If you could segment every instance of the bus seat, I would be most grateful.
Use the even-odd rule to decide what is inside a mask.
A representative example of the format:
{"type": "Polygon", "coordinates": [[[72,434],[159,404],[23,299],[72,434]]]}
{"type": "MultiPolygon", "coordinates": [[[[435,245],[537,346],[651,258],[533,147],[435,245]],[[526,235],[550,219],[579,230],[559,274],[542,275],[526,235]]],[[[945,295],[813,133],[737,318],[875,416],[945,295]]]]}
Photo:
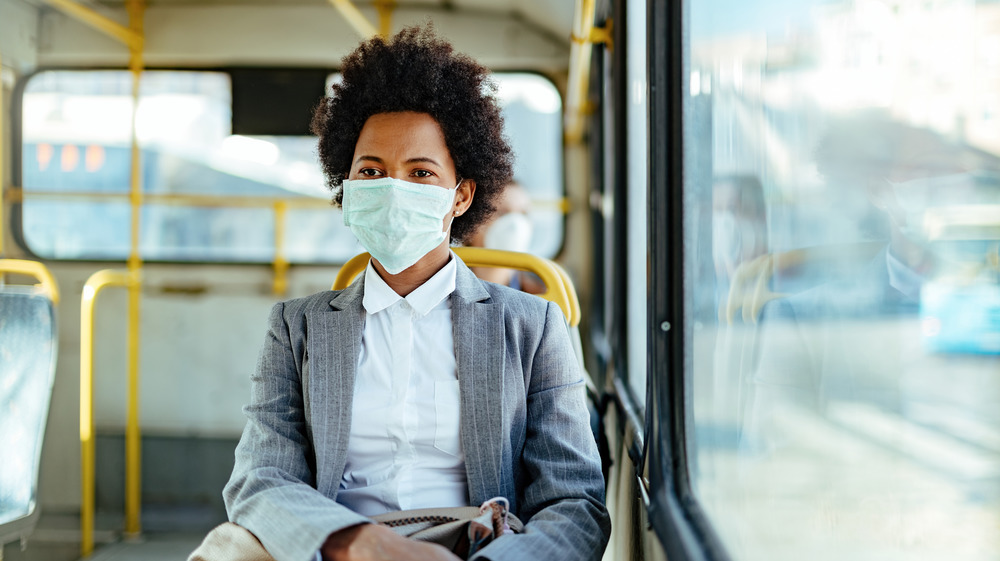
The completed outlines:
{"type": "Polygon", "coordinates": [[[0,463],[0,545],[20,539],[23,543],[33,530],[39,515],[36,496],[42,444],[52,391],[57,353],[55,311],[58,294],[54,280],[45,267],[35,262],[0,258],[0,280],[5,275],[33,276],[41,282],[37,286],[0,283],[0,454],[4,459],[0,463]]]}
{"type": "MultiPolygon", "coordinates": [[[[495,267],[515,269],[531,272],[539,277],[546,286],[546,291],[538,296],[558,304],[571,326],[579,323],[579,304],[577,299],[573,305],[570,299],[570,293],[575,297],[575,290],[564,271],[552,261],[531,254],[474,247],[457,247],[452,250],[470,267],[495,267]]],[[[371,255],[367,253],[361,253],[351,259],[342,266],[332,286],[332,290],[340,290],[347,287],[366,267],[371,255]]]]}
{"type": "MultiPolygon", "coordinates": [[[[833,267],[840,267],[844,270],[860,262],[872,259],[878,251],[885,247],[885,242],[861,242],[855,243],[801,248],[778,253],[765,254],[741,264],[734,272],[727,299],[719,304],[719,320],[721,324],[733,325],[738,313],[745,324],[756,324],[764,307],[769,301],[786,296],[785,293],[772,291],[772,279],[776,272],[788,276],[791,271],[798,269],[825,267],[828,272],[833,267]]],[[[828,274],[816,275],[823,280],[829,280],[828,274]]]]}
{"type": "MultiPolygon", "coordinates": [[[[584,362],[579,327],[582,315],[578,297],[572,281],[565,270],[553,261],[531,254],[475,247],[457,247],[452,250],[470,267],[493,267],[515,269],[531,272],[539,277],[546,286],[546,291],[539,296],[560,306],[566,318],[571,342],[583,375],[587,390],[592,426],[595,433],[595,438],[599,436],[601,394],[594,383],[584,362]]],[[[332,286],[332,290],[340,290],[347,287],[366,267],[371,255],[362,253],[351,259],[342,266],[332,286]]]]}

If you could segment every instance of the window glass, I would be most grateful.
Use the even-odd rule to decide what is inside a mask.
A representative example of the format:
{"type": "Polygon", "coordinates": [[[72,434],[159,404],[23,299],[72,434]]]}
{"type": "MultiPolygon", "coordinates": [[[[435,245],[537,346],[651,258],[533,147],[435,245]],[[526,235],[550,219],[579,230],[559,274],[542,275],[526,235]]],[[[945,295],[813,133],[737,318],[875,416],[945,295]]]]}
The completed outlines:
{"type": "MultiPolygon", "coordinates": [[[[342,262],[362,250],[343,222],[339,210],[331,207],[317,158],[315,137],[231,135],[231,85],[226,73],[194,71],[150,71],[143,73],[135,125],[141,149],[144,206],[139,249],[144,259],[174,261],[270,262],[276,254],[276,228],[283,223],[283,249],[289,262],[342,262]]],[[[30,78],[23,96],[22,135],[23,234],[28,247],[41,257],[59,259],[123,259],[129,252],[131,210],[129,204],[132,112],[131,75],[124,71],[44,71],[30,78]]],[[[563,226],[560,97],[552,83],[537,75],[502,74],[497,77],[508,133],[517,155],[516,176],[536,201],[530,214],[536,226],[532,249],[541,255],[554,256],[562,245],[563,226]]]]}
{"type": "Polygon", "coordinates": [[[693,280],[691,370],[695,427],[691,471],[696,492],[733,559],[995,559],[1000,557],[1000,292],[1000,54],[1000,3],[967,1],[881,1],[691,0],[686,59],[685,143],[686,269],[693,280]]]}
{"type": "Polygon", "coordinates": [[[646,324],[648,296],[647,281],[647,239],[648,203],[647,193],[648,137],[648,123],[645,2],[641,0],[630,0],[626,6],[627,14],[627,74],[628,86],[626,108],[627,122],[627,151],[626,268],[627,288],[626,292],[627,322],[628,383],[639,404],[645,404],[647,363],[646,356],[646,324]]]}
{"type": "Polygon", "coordinates": [[[532,203],[529,215],[534,225],[530,252],[546,257],[554,257],[562,247],[563,237],[564,212],[562,203],[565,192],[562,161],[562,101],[558,91],[550,81],[540,75],[524,73],[505,73],[495,75],[498,88],[498,95],[504,115],[507,137],[515,154],[514,178],[531,195],[532,203]]]}

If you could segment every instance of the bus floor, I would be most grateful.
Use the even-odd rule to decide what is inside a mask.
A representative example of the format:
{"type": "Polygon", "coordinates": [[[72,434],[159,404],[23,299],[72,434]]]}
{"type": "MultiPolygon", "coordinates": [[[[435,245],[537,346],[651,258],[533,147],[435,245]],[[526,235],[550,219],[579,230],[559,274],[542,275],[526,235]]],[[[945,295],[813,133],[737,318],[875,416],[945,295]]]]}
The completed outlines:
{"type": "Polygon", "coordinates": [[[80,552],[80,521],[78,513],[42,512],[36,528],[22,548],[22,544],[15,542],[3,545],[0,551],[0,561],[174,561],[186,559],[190,553],[196,549],[210,529],[220,521],[213,519],[209,522],[197,509],[187,509],[169,513],[169,517],[150,509],[143,509],[144,531],[138,538],[123,537],[120,529],[123,525],[121,515],[97,514],[94,535],[94,549],[91,555],[82,558],[80,552]],[[182,516],[189,518],[186,524],[176,519],[182,516]]]}
{"type": "Polygon", "coordinates": [[[141,541],[109,544],[95,550],[94,554],[86,558],[86,561],[176,561],[186,559],[204,538],[204,533],[195,534],[187,533],[161,533],[145,535],[141,541]]]}
{"type": "Polygon", "coordinates": [[[158,533],[144,535],[140,540],[101,544],[97,544],[93,553],[89,556],[81,558],[79,554],[79,545],[53,542],[30,541],[27,548],[22,551],[17,542],[4,547],[2,561],[49,561],[68,560],[91,561],[176,561],[185,559],[204,540],[204,533],[158,533]]]}

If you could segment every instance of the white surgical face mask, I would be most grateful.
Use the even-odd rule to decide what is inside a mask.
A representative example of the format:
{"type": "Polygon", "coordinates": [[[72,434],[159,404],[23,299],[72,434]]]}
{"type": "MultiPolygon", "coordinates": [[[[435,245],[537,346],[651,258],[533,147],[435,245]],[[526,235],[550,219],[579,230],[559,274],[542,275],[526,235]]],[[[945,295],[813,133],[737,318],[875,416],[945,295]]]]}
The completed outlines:
{"type": "Polygon", "coordinates": [[[744,217],[740,217],[730,210],[715,211],[712,219],[713,233],[712,241],[713,247],[713,256],[717,274],[721,275],[728,279],[742,263],[749,261],[767,251],[763,223],[744,217]]]}
{"type": "Polygon", "coordinates": [[[521,213],[508,213],[497,218],[487,229],[484,235],[484,248],[521,252],[527,252],[530,247],[533,230],[531,221],[527,216],[521,213]]]}
{"type": "Polygon", "coordinates": [[[442,230],[444,217],[451,211],[457,188],[445,189],[435,185],[413,183],[389,177],[385,178],[343,181],[343,215],[345,225],[349,227],[361,244],[383,267],[390,274],[395,275],[412,266],[425,255],[444,241],[446,233],[442,230]]]}

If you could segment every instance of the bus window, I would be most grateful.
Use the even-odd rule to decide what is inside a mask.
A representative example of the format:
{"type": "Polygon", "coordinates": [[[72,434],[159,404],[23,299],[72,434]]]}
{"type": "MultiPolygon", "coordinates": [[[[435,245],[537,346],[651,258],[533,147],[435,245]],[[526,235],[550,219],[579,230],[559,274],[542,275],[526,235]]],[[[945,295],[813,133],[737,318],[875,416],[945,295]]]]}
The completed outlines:
{"type": "MultiPolygon", "coordinates": [[[[231,94],[229,77],[222,72],[150,71],[142,75],[135,127],[142,154],[142,185],[145,198],[140,245],[142,256],[149,260],[269,262],[274,254],[274,201],[289,199],[307,207],[324,208],[327,197],[315,159],[314,142],[310,137],[254,137],[231,135],[231,94]]],[[[29,78],[23,97],[22,165],[24,242],[38,256],[56,259],[124,259],[129,249],[130,138],[132,110],[130,73],[122,71],[46,71],[29,78]]],[[[312,221],[314,235],[322,231],[326,244],[307,239],[289,240],[308,261],[337,261],[353,255],[351,235],[337,220],[312,221]]]]}
{"type": "MultiPolygon", "coordinates": [[[[141,150],[141,177],[144,199],[141,221],[140,253],[145,260],[192,262],[270,262],[275,256],[276,227],[282,227],[284,258],[293,263],[340,263],[363,250],[331,206],[316,157],[315,138],[308,136],[249,136],[232,134],[232,95],[229,75],[218,71],[144,71],[135,126],[141,150]]],[[[124,71],[66,71],[43,71],[29,78],[23,94],[21,180],[23,186],[22,239],[31,252],[46,259],[123,260],[129,253],[131,209],[129,205],[132,115],[131,75],[124,71]]],[[[552,83],[536,74],[510,73],[497,76],[511,143],[518,157],[517,177],[538,202],[531,216],[535,223],[534,252],[551,258],[562,248],[564,187],[561,152],[561,98],[552,83]]]]}
{"type": "Polygon", "coordinates": [[[551,81],[537,74],[523,73],[499,73],[495,75],[508,139],[515,154],[514,177],[533,198],[529,217],[532,221],[533,234],[529,252],[552,259],[562,249],[564,226],[564,210],[561,202],[565,196],[562,160],[562,101],[558,91],[551,81]]]}
{"type": "Polygon", "coordinates": [[[1000,98],[993,94],[1000,82],[996,51],[1000,5],[989,2],[818,2],[691,0],[688,20],[684,114],[685,176],[685,268],[692,279],[693,311],[687,315],[694,430],[689,464],[694,491],[732,559],[995,559],[1000,553],[1000,494],[1000,267],[1000,98]]]}

